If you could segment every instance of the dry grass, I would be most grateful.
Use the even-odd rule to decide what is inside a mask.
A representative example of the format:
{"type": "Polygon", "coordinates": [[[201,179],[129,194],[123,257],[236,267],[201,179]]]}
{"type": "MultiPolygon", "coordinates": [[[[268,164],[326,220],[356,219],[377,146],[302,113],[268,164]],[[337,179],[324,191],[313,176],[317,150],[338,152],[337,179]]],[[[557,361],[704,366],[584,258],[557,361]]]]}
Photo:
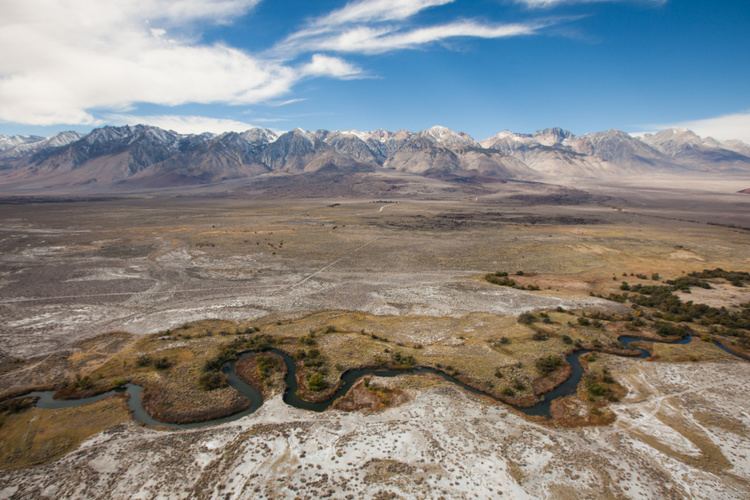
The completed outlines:
{"type": "Polygon", "coordinates": [[[123,397],[111,397],[91,404],[73,408],[49,410],[34,408],[18,413],[6,416],[0,427],[0,469],[21,468],[44,463],[54,460],[76,448],[85,440],[105,430],[127,421],[130,417],[123,397]]]}

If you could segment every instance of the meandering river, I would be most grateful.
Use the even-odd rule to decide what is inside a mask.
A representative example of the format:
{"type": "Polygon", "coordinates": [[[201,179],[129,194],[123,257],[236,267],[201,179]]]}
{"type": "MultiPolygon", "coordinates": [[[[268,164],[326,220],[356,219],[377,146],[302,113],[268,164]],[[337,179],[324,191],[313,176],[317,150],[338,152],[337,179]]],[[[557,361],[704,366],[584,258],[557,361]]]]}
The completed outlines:
{"type": "MultiPolygon", "coordinates": [[[[161,422],[150,416],[143,406],[143,387],[129,383],[120,388],[86,398],[76,399],[54,399],[54,391],[36,391],[18,397],[37,397],[36,407],[48,409],[69,408],[92,403],[123,392],[128,394],[128,405],[135,420],[145,425],[181,429],[195,428],[215,425],[236,420],[254,412],[263,405],[263,397],[258,390],[246,382],[237,374],[235,369],[237,361],[257,353],[257,351],[249,351],[240,354],[237,360],[226,363],[222,368],[230,386],[239,392],[250,401],[250,405],[242,411],[223,417],[199,422],[179,424],[161,422]]],[[[445,372],[435,368],[422,366],[401,369],[379,368],[360,368],[348,370],[342,374],[339,385],[334,393],[325,400],[318,402],[311,402],[299,397],[295,361],[290,355],[281,350],[273,348],[266,350],[281,357],[286,366],[284,400],[288,405],[305,410],[319,412],[326,410],[339,398],[347,393],[352,386],[363,376],[392,377],[408,374],[434,374],[472,393],[487,396],[497,400],[493,395],[463,382],[445,372]]],[[[526,415],[549,417],[552,402],[559,398],[574,394],[583,375],[584,371],[580,361],[581,356],[592,351],[587,349],[578,349],[566,355],[566,360],[571,368],[571,374],[566,380],[551,391],[545,393],[540,401],[529,407],[515,407],[526,415]]],[[[624,347],[638,352],[638,358],[648,358],[651,354],[648,350],[630,345],[635,342],[661,342],[677,344],[686,344],[692,341],[692,336],[688,335],[675,342],[670,342],[634,336],[621,336],[617,338],[624,347]]],[[[731,350],[717,340],[716,345],[728,353],[747,360],[748,358],[731,350]]]]}

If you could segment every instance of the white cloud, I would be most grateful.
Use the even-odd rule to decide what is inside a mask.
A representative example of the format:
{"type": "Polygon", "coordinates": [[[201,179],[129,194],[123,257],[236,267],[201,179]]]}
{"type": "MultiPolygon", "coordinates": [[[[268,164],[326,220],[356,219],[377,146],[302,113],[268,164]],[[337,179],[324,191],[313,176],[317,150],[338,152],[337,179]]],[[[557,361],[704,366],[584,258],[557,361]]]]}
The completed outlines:
{"type": "Polygon", "coordinates": [[[210,103],[251,104],[279,97],[288,92],[299,79],[310,76],[352,77],[356,68],[343,62],[315,60],[299,69],[281,61],[265,60],[231,47],[219,44],[207,45],[187,36],[195,22],[221,23],[252,8],[258,0],[71,0],[4,0],[0,27],[0,76],[0,120],[38,125],[63,124],[97,124],[96,112],[126,109],[141,102],[172,106],[188,103],[210,103]]]}
{"type": "Polygon", "coordinates": [[[362,74],[361,69],[339,58],[329,56],[321,54],[314,54],[310,62],[304,65],[300,69],[300,74],[307,76],[323,76],[327,75],[343,79],[356,77],[362,74]]]}
{"type": "Polygon", "coordinates": [[[288,57],[312,51],[328,51],[346,53],[376,54],[399,50],[410,49],[455,37],[497,38],[535,34],[543,26],[538,23],[495,24],[471,20],[459,20],[442,24],[415,28],[409,25],[408,20],[423,10],[452,3],[456,0],[359,0],[348,3],[343,7],[319,18],[313,19],[303,28],[289,36],[274,48],[273,53],[288,57]]]}
{"type": "Polygon", "coordinates": [[[154,126],[167,130],[171,130],[183,134],[197,134],[207,132],[216,133],[216,134],[233,131],[240,132],[256,127],[254,125],[240,121],[201,116],[175,115],[160,115],[156,116],[146,115],[136,115],[114,114],[107,116],[109,123],[120,125],[129,125],[142,124],[154,126]]]}
{"type": "Polygon", "coordinates": [[[375,54],[398,50],[409,49],[455,37],[498,38],[535,34],[542,25],[534,24],[485,24],[473,21],[459,21],[451,23],[407,30],[395,30],[390,27],[374,27],[364,26],[354,27],[333,35],[321,36],[305,40],[303,46],[316,50],[323,50],[339,52],[375,54]]]}
{"type": "Polygon", "coordinates": [[[449,4],[456,0],[356,0],[309,22],[266,54],[253,54],[222,43],[208,44],[200,40],[201,26],[225,23],[250,11],[261,0],[3,0],[0,33],[0,121],[39,125],[99,125],[106,115],[127,113],[142,103],[176,107],[187,103],[241,105],[280,102],[302,79],[322,77],[350,79],[365,75],[361,68],[329,53],[375,54],[414,48],[454,37],[496,38],[534,34],[543,26],[532,24],[495,24],[463,19],[438,25],[415,27],[408,21],[423,10],[449,4]],[[299,62],[307,54],[307,61],[299,62]]]}
{"type": "Polygon", "coordinates": [[[667,124],[660,124],[650,125],[646,128],[652,131],[656,131],[673,128],[680,129],[688,129],[703,137],[710,137],[720,140],[740,140],[750,144],[750,111],[728,114],[710,118],[678,122],[667,124]]]}
{"type": "Polygon", "coordinates": [[[522,4],[529,8],[549,8],[562,5],[580,4],[589,3],[626,3],[624,2],[639,3],[661,5],[665,4],[669,0],[515,0],[515,3],[522,4]]]}
{"type": "Polygon", "coordinates": [[[336,37],[353,28],[363,28],[388,21],[404,21],[425,9],[452,3],[456,0],[355,0],[346,4],[341,8],[333,11],[321,17],[310,20],[305,27],[293,33],[275,47],[273,52],[277,54],[292,55],[312,50],[316,50],[323,45],[316,42],[321,38],[336,37]]]}
{"type": "Polygon", "coordinates": [[[308,99],[302,98],[294,98],[278,101],[273,101],[265,103],[267,106],[274,107],[282,107],[306,101],[308,99]]]}
{"type": "Polygon", "coordinates": [[[359,0],[348,3],[342,8],[334,11],[312,23],[317,26],[333,26],[356,22],[366,22],[400,20],[408,18],[427,8],[453,3],[456,0],[359,0]]]}

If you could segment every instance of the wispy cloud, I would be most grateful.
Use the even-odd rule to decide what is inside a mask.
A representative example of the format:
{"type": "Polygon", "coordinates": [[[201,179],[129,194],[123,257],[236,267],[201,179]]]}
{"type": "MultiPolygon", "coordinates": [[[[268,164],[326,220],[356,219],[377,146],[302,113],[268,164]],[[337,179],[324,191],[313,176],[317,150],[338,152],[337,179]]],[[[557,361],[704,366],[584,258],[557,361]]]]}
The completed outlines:
{"type": "Polygon", "coordinates": [[[312,26],[324,27],[336,26],[349,23],[402,20],[410,17],[425,9],[452,3],[456,0],[359,0],[348,3],[343,7],[315,20],[312,26]]]}
{"type": "Polygon", "coordinates": [[[287,51],[313,50],[347,53],[378,54],[397,50],[412,49],[451,38],[463,37],[482,38],[501,38],[536,34],[545,24],[539,23],[491,24],[474,21],[458,21],[450,23],[412,29],[404,29],[392,26],[359,26],[348,28],[339,32],[310,36],[306,38],[287,41],[283,48],[287,51]]]}
{"type": "Polygon", "coordinates": [[[276,45],[272,53],[287,57],[312,51],[326,51],[344,53],[379,54],[399,50],[412,49],[451,38],[463,37],[478,38],[500,38],[536,34],[539,29],[551,23],[493,23],[476,20],[457,20],[441,24],[415,27],[410,22],[413,17],[426,9],[452,3],[456,0],[356,0],[341,8],[321,17],[309,20],[307,24],[276,45]]]}
{"type": "Polygon", "coordinates": [[[662,124],[653,124],[645,126],[644,129],[651,132],[672,128],[681,129],[689,129],[701,136],[706,137],[710,137],[720,140],[740,140],[750,144],[750,110],[742,112],[701,119],[662,124]]]}
{"type": "Polygon", "coordinates": [[[276,108],[281,107],[287,106],[306,101],[306,98],[294,98],[278,101],[270,101],[264,104],[267,106],[276,108]]]}
{"type": "Polygon", "coordinates": [[[529,8],[548,8],[565,5],[596,3],[636,3],[656,5],[661,5],[666,4],[668,0],[514,0],[515,3],[524,5],[529,8]]]}
{"type": "Polygon", "coordinates": [[[245,122],[235,120],[191,115],[141,115],[111,114],[106,116],[108,122],[112,124],[121,125],[127,125],[142,124],[155,126],[167,130],[172,130],[179,133],[188,134],[197,134],[205,132],[209,132],[218,134],[233,131],[244,131],[254,127],[255,125],[245,122]]]}

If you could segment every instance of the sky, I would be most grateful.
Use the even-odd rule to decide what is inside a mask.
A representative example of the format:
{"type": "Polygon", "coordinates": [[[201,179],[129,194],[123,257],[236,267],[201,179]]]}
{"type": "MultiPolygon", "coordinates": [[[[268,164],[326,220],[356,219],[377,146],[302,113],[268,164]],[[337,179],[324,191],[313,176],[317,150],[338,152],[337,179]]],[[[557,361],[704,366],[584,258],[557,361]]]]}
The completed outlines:
{"type": "Polygon", "coordinates": [[[105,0],[0,0],[0,134],[51,134],[63,130],[87,131],[97,126],[145,123],[186,133],[244,130],[256,126],[282,131],[295,128],[345,130],[399,129],[418,130],[439,124],[482,139],[503,130],[529,132],[548,127],[563,127],[578,134],[614,128],[636,133],[672,127],[691,128],[702,136],[750,141],[750,0],[105,0]]]}

